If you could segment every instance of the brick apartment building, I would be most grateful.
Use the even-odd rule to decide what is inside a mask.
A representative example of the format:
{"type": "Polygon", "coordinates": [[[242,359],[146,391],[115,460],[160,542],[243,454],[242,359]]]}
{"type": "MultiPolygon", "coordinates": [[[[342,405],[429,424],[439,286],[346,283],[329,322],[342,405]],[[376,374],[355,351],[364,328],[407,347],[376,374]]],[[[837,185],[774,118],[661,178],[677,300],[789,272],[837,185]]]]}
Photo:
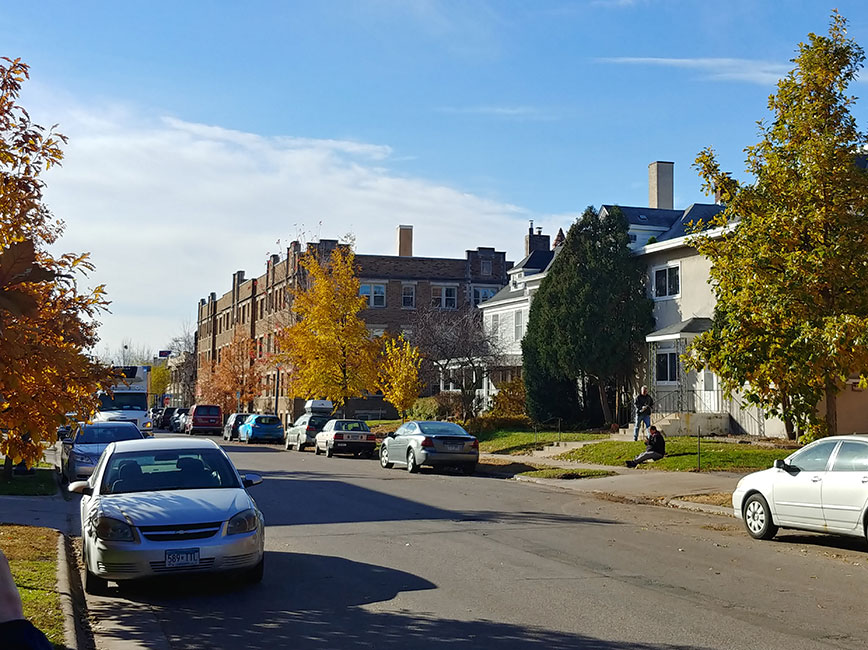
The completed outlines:
{"type": "MultiPolygon", "coordinates": [[[[508,271],[512,266],[504,252],[485,247],[465,251],[465,258],[434,258],[413,256],[413,227],[403,225],[397,227],[397,255],[355,255],[362,295],[367,296],[368,306],[361,315],[373,337],[387,332],[412,334],[410,325],[417,306],[430,304],[443,309],[455,309],[487,300],[508,283],[508,271]]],[[[254,279],[246,279],[244,270],[232,274],[231,290],[219,297],[214,293],[199,301],[197,323],[197,361],[199,369],[218,363],[223,348],[231,343],[236,328],[240,327],[254,341],[257,355],[263,357],[275,351],[275,333],[291,321],[291,292],[307,282],[299,261],[304,252],[310,251],[325,257],[338,245],[338,240],[321,240],[303,247],[297,240],[291,243],[284,256],[271,255],[265,273],[254,279]]],[[[254,402],[254,411],[277,413],[286,425],[299,415],[303,399],[292,400],[280,395],[280,371],[275,368],[266,371],[261,395],[254,402]]],[[[354,401],[348,406],[348,412],[377,416],[394,414],[392,407],[376,396],[354,401]]]]}

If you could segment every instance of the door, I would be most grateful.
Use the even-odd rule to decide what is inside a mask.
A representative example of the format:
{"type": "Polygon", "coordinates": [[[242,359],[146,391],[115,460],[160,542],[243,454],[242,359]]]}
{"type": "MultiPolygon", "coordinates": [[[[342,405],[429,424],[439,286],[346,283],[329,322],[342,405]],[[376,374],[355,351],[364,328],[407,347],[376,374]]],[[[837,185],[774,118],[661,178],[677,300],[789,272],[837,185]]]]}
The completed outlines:
{"type": "Polygon", "coordinates": [[[831,469],[827,472],[822,484],[822,498],[824,518],[829,528],[843,532],[851,532],[860,527],[860,519],[868,501],[868,444],[857,441],[843,441],[834,458],[831,469]]]}
{"type": "Polygon", "coordinates": [[[789,462],[789,468],[773,470],[775,474],[773,497],[776,523],[780,525],[791,525],[816,529],[823,529],[825,522],[822,507],[821,489],[830,457],[839,441],[833,440],[826,440],[809,445],[792,456],[789,462]]]}
{"type": "Polygon", "coordinates": [[[696,412],[719,413],[722,411],[720,392],[718,389],[718,381],[716,375],[712,372],[708,370],[703,370],[701,379],[702,383],[699,402],[696,406],[696,412]]]}

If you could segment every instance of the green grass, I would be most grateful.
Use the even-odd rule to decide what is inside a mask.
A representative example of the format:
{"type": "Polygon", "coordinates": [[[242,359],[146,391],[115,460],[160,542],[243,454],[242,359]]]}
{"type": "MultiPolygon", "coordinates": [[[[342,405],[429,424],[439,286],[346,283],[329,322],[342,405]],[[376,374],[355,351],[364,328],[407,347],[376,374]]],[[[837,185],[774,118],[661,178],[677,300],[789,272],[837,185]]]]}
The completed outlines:
{"type": "MultiPolygon", "coordinates": [[[[769,468],[775,459],[782,459],[790,454],[793,450],[760,448],[750,445],[716,442],[703,440],[701,444],[701,471],[751,471],[769,468]]],[[[626,461],[633,458],[645,449],[644,442],[603,441],[599,443],[572,450],[556,457],[560,459],[594,464],[620,466],[626,461]]],[[[696,438],[669,437],[666,442],[667,456],[653,463],[643,463],[637,467],[641,469],[675,471],[697,471],[697,442],[696,438]]]]}
{"type": "Polygon", "coordinates": [[[520,473],[521,476],[548,479],[575,479],[592,478],[612,476],[617,473],[606,470],[571,469],[551,467],[542,469],[520,473]]]}
{"type": "Polygon", "coordinates": [[[47,528],[5,525],[0,525],[0,546],[9,561],[13,577],[21,596],[25,617],[44,633],[52,643],[59,647],[63,647],[64,640],[63,627],[63,618],[56,582],[57,560],[57,532],[47,528]]]}
{"type": "Polygon", "coordinates": [[[395,426],[396,429],[403,421],[399,419],[395,419],[393,420],[367,420],[366,422],[370,429],[376,426],[395,426]]]}
{"type": "Polygon", "coordinates": [[[14,475],[11,481],[6,482],[0,479],[0,495],[29,496],[49,496],[55,494],[56,488],[55,472],[54,468],[42,467],[37,467],[35,475],[14,475]]]}
{"type": "Polygon", "coordinates": [[[531,453],[535,448],[541,448],[544,444],[556,441],[560,438],[561,441],[582,441],[602,439],[608,437],[608,434],[570,432],[558,434],[557,432],[540,432],[536,435],[531,431],[495,431],[493,432],[481,432],[476,435],[480,443],[480,452],[518,455],[531,453]]]}

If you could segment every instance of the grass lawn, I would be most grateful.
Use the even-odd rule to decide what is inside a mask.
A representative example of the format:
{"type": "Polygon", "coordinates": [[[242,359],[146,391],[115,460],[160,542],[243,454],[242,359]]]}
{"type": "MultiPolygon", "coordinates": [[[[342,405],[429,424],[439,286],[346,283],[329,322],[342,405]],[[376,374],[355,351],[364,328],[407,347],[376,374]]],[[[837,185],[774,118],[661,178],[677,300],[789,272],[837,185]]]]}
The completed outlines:
{"type": "Polygon", "coordinates": [[[615,475],[617,473],[606,470],[574,469],[550,467],[522,473],[521,475],[534,478],[555,479],[572,479],[595,478],[615,475]]]}
{"type": "MultiPolygon", "coordinates": [[[[761,448],[756,446],[703,440],[701,444],[701,471],[751,471],[770,468],[774,459],[784,459],[792,450],[761,448]]],[[[564,453],[557,458],[587,463],[620,466],[627,460],[633,458],[646,448],[643,442],[604,441],[564,453]]],[[[697,439],[693,437],[669,437],[666,441],[667,456],[657,462],[640,464],[636,469],[678,471],[697,471],[697,439]]]]}
{"type": "Polygon", "coordinates": [[[531,453],[535,448],[541,448],[544,444],[556,441],[560,438],[561,441],[583,441],[607,438],[609,434],[595,433],[581,433],[571,432],[561,433],[546,431],[535,434],[531,431],[495,431],[476,434],[480,444],[480,452],[518,455],[531,453]]]}
{"type": "Polygon", "coordinates": [[[55,494],[56,490],[55,470],[46,466],[45,467],[39,466],[34,475],[14,475],[11,482],[6,482],[0,479],[0,495],[31,496],[49,496],[55,494]]]}
{"type": "Polygon", "coordinates": [[[57,557],[57,532],[48,528],[8,525],[0,525],[0,546],[9,561],[13,577],[21,595],[25,617],[43,632],[51,642],[60,647],[64,647],[63,620],[56,583],[57,557]]]}

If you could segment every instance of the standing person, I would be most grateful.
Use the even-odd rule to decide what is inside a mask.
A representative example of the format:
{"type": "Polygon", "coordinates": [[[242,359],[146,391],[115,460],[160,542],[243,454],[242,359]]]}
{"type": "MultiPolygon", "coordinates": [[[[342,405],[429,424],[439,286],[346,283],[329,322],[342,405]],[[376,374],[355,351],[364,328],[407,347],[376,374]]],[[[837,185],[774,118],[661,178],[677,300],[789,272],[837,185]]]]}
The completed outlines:
{"type": "Polygon", "coordinates": [[[0,550],[0,648],[7,650],[51,650],[53,646],[47,639],[45,635],[24,618],[21,599],[17,588],[12,577],[8,562],[4,554],[0,550]]]}
{"type": "Polygon", "coordinates": [[[646,432],[650,430],[651,424],[650,416],[654,402],[653,398],[648,393],[647,386],[642,386],[640,393],[635,399],[636,415],[636,422],[634,430],[634,441],[638,440],[639,431],[640,427],[640,423],[644,423],[646,432]]]}
{"type": "Polygon", "coordinates": [[[665,439],[662,432],[652,425],[648,430],[648,435],[645,439],[646,445],[646,451],[640,454],[632,460],[625,461],[626,466],[632,468],[641,463],[651,460],[661,460],[665,455],[665,439]]]}

